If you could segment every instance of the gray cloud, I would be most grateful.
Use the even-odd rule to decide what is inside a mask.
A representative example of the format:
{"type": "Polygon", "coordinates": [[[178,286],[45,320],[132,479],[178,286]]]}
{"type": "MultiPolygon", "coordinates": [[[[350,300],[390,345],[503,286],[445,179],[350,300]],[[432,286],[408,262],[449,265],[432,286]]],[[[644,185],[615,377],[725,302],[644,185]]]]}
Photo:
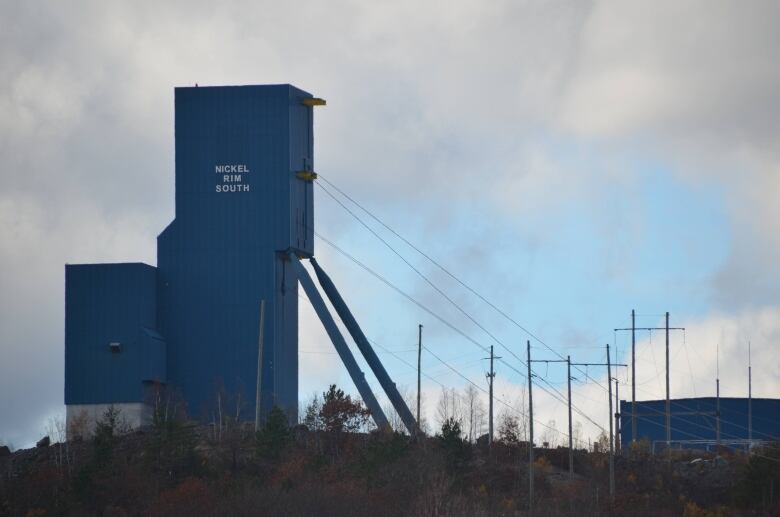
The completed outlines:
{"type": "Polygon", "coordinates": [[[780,44],[780,35],[773,27],[773,22],[780,14],[780,6],[774,2],[760,2],[747,5],[728,2],[677,2],[673,4],[634,2],[598,2],[582,31],[582,43],[574,73],[559,106],[558,121],[566,129],[610,147],[640,143],[646,153],[657,155],[687,181],[723,188],[731,220],[734,240],[728,262],[713,281],[713,300],[725,310],[776,303],[780,292],[780,280],[770,271],[780,256],[780,212],[776,201],[780,195],[778,143],[780,139],[780,72],[776,64],[776,49],[780,44]]]}

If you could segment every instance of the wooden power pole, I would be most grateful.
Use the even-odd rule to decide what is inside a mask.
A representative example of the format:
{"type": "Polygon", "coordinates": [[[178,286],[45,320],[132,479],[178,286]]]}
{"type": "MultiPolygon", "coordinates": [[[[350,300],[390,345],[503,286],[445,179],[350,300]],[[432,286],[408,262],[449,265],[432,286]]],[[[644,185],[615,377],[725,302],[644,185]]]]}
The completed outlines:
{"type": "MultiPolygon", "coordinates": [[[[569,366],[568,370],[569,378],[571,378],[570,371],[570,359],[561,360],[531,359],[530,350],[530,341],[528,341],[528,354],[527,361],[528,365],[529,397],[529,408],[532,403],[531,393],[532,383],[532,378],[531,365],[536,362],[541,363],[567,363],[569,366]]],[[[573,460],[571,456],[571,449],[572,445],[571,434],[572,425],[571,414],[571,397],[570,380],[569,382],[568,404],[569,416],[569,437],[570,459],[570,476],[573,471],[573,460]]],[[[529,471],[529,475],[533,478],[533,421],[532,410],[529,417],[530,421],[529,426],[531,430],[531,436],[529,446],[531,450],[529,471]]],[[[533,494],[533,483],[531,480],[531,489],[533,494]]]]}
{"type": "Polygon", "coordinates": [[[532,387],[531,355],[530,352],[530,340],[527,340],[527,368],[528,386],[529,408],[529,441],[528,445],[529,449],[529,514],[533,516],[534,503],[534,454],[533,431],[533,410],[532,387]]]}
{"type": "Polygon", "coordinates": [[[569,476],[570,480],[573,479],[574,468],[573,465],[573,439],[572,416],[571,391],[571,361],[570,356],[567,356],[567,376],[568,398],[568,423],[569,445],[569,476]]]}
{"type": "Polygon", "coordinates": [[[636,344],[635,327],[635,310],[632,309],[631,319],[632,351],[631,369],[632,371],[632,396],[631,419],[631,438],[632,444],[636,442],[637,428],[636,394],[636,372],[635,368],[636,356],[635,348],[636,344]]]}
{"type": "Polygon", "coordinates": [[[489,386],[489,422],[488,445],[492,448],[494,432],[494,406],[493,385],[493,381],[495,376],[494,365],[494,359],[500,359],[501,357],[494,356],[494,349],[491,344],[490,351],[490,369],[486,376],[488,378],[489,386]]]}
{"type": "Polygon", "coordinates": [[[621,414],[620,409],[619,386],[619,381],[616,377],[614,380],[615,384],[615,411],[614,415],[615,423],[615,449],[618,455],[621,453],[621,437],[620,435],[621,431],[620,418],[621,414]]]}
{"type": "Polygon", "coordinates": [[[665,327],[636,327],[635,320],[636,313],[632,309],[632,325],[628,328],[617,328],[613,331],[631,331],[632,337],[632,399],[631,420],[632,430],[631,434],[632,438],[632,442],[636,442],[637,434],[636,390],[635,357],[636,359],[635,347],[636,343],[635,334],[637,330],[644,330],[648,331],[659,330],[664,330],[666,338],[666,405],[665,410],[666,422],[665,426],[666,430],[666,436],[667,450],[670,446],[671,438],[671,419],[670,396],[669,373],[669,334],[671,330],[685,331],[685,327],[679,327],[673,328],[669,326],[669,312],[665,313],[665,327]]]}
{"type": "Polygon", "coordinates": [[[609,391],[609,412],[610,416],[609,420],[610,430],[609,442],[610,446],[609,461],[609,487],[611,500],[614,501],[615,490],[614,467],[614,445],[612,407],[612,388],[611,365],[610,353],[609,348],[609,344],[606,345],[607,359],[607,367],[609,391]]]}
{"type": "Polygon", "coordinates": [[[423,325],[419,323],[418,328],[418,354],[417,377],[417,427],[419,432],[423,431],[422,430],[421,425],[421,355],[422,343],[421,338],[423,325]]]}
{"type": "Polygon", "coordinates": [[[750,452],[752,445],[752,367],[751,348],[751,344],[749,340],[748,345],[749,364],[748,369],[748,452],[750,452]]]}
{"type": "Polygon", "coordinates": [[[719,343],[716,347],[716,455],[719,455],[721,443],[720,400],[719,366],[719,343]]]}
{"type": "Polygon", "coordinates": [[[666,365],[666,400],[665,409],[666,431],[666,439],[667,453],[671,459],[671,418],[670,395],[670,377],[669,364],[670,360],[669,341],[669,312],[665,312],[665,331],[666,365]]]}
{"type": "Polygon", "coordinates": [[[607,363],[570,363],[571,365],[580,366],[606,366],[608,375],[609,420],[609,445],[610,449],[609,454],[610,482],[610,496],[614,498],[614,426],[613,422],[614,416],[613,410],[612,387],[612,379],[611,370],[613,366],[618,367],[627,367],[628,365],[624,364],[612,363],[610,357],[609,344],[606,345],[607,359],[607,363]]]}

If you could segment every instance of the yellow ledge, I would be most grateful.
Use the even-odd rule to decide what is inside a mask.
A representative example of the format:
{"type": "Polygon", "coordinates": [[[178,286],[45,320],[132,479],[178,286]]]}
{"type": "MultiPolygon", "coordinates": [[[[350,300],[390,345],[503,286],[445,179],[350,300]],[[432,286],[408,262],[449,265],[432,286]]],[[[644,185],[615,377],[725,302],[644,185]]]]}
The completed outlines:
{"type": "Polygon", "coordinates": [[[327,102],[323,99],[319,98],[306,98],[301,101],[303,105],[312,107],[315,106],[325,106],[327,102]]]}

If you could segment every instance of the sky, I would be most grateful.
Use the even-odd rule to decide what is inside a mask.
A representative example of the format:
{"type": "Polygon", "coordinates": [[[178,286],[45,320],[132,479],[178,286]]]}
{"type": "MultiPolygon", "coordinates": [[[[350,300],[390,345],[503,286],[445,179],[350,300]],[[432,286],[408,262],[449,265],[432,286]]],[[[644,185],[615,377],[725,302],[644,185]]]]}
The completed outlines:
{"type": "MultiPolygon", "coordinates": [[[[315,170],[533,334],[520,329],[353,206],[354,210],[453,302],[446,300],[329,196],[321,179],[315,193],[316,230],[459,330],[461,334],[390,289],[321,240],[315,250],[370,338],[413,365],[419,323],[425,346],[461,373],[455,374],[428,352],[423,353],[425,411],[432,422],[442,385],[462,389],[468,380],[485,389],[486,347],[497,348],[496,397],[517,409],[526,395],[523,359],[528,338],[538,359],[569,355],[578,362],[604,362],[606,343],[616,348],[619,362],[628,363],[629,335],[612,329],[629,326],[632,308],[641,327],[662,326],[666,310],[675,328],[670,343],[672,397],[713,395],[718,363],[723,396],[747,395],[748,341],[752,349],[754,396],[780,397],[780,275],[780,67],[777,63],[779,3],[768,1],[478,1],[416,2],[297,1],[61,2],[0,0],[0,375],[0,442],[24,448],[42,436],[48,419],[64,414],[64,267],[65,263],[156,261],[155,238],[174,216],[173,89],[177,86],[290,83],[328,100],[315,114],[315,170]]],[[[300,390],[302,401],[333,382],[355,391],[309,304],[300,304],[300,390]]],[[[663,398],[663,333],[637,334],[637,398],[663,398]]],[[[604,370],[587,372],[600,383],[575,381],[573,403],[596,424],[576,416],[593,438],[608,421],[604,370]]],[[[539,388],[534,398],[537,419],[565,429],[565,406],[539,388]]],[[[390,375],[410,393],[416,391],[416,371],[379,348],[390,375]]],[[[566,377],[559,364],[537,365],[535,374],[563,391],[566,377]]],[[[617,373],[624,394],[627,372],[617,373]]]]}

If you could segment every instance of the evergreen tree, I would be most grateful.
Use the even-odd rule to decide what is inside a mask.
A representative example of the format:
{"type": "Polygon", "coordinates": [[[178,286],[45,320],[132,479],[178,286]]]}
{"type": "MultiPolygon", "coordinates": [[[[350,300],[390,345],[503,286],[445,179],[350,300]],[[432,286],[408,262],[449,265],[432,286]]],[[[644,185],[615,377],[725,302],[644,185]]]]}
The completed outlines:
{"type": "Polygon", "coordinates": [[[291,434],[287,417],[283,410],[277,406],[274,406],[268,416],[264,426],[256,435],[257,450],[258,454],[265,457],[276,458],[287,448],[291,441],[291,434]]]}

